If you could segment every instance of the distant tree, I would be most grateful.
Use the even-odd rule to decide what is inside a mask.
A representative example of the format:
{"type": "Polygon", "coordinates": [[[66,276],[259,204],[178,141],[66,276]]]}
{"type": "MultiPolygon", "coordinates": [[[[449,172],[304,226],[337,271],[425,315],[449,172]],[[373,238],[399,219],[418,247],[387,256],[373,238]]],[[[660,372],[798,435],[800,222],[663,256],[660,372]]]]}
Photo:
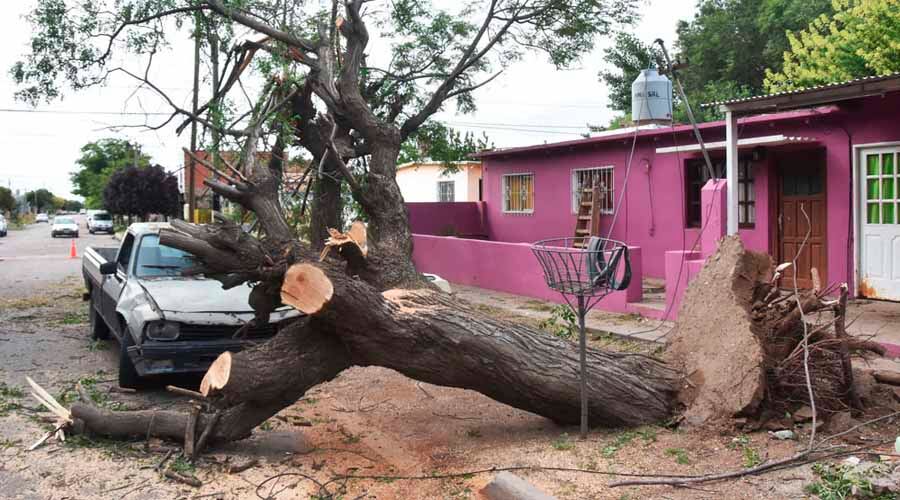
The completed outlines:
{"type": "Polygon", "coordinates": [[[7,212],[7,213],[15,211],[17,205],[16,200],[11,190],[5,187],[0,187],[0,213],[7,212]]]}
{"type": "Polygon", "coordinates": [[[71,174],[71,180],[74,186],[73,193],[84,197],[84,203],[87,208],[97,209],[102,208],[103,191],[111,175],[115,172],[129,166],[137,166],[141,167],[149,165],[150,157],[141,153],[139,145],[122,139],[107,138],[84,145],[81,149],[81,155],[76,162],[79,169],[71,174]]]}
{"type": "Polygon", "coordinates": [[[128,216],[139,216],[145,219],[150,214],[175,215],[180,211],[179,191],[176,178],[168,173],[160,165],[140,168],[127,167],[112,174],[103,192],[103,207],[112,214],[128,216]]]}
{"type": "Polygon", "coordinates": [[[84,208],[84,204],[77,200],[66,200],[64,204],[63,210],[73,212],[77,212],[84,208]]]}
{"type": "Polygon", "coordinates": [[[484,132],[480,138],[469,132],[463,134],[438,122],[429,122],[424,125],[407,139],[401,146],[398,163],[406,163],[416,161],[435,161],[444,163],[446,170],[453,171],[457,168],[453,162],[470,159],[471,154],[494,146],[484,132]]]}
{"type": "Polygon", "coordinates": [[[45,189],[42,188],[35,191],[30,191],[25,194],[26,200],[36,212],[45,212],[53,208],[54,197],[53,193],[45,189]]]}
{"type": "Polygon", "coordinates": [[[767,71],[765,79],[766,89],[771,92],[782,91],[869,76],[880,75],[900,71],[900,3],[896,0],[834,0],[835,14],[830,17],[823,15],[812,21],[806,29],[797,33],[788,33],[791,51],[784,53],[782,71],[767,71]]]}
{"type": "MultiPolygon", "coordinates": [[[[832,12],[831,0],[700,0],[693,20],[678,22],[676,43],[669,50],[672,57],[689,66],[678,74],[698,121],[708,121],[720,118],[720,113],[714,109],[699,108],[700,103],[764,93],[763,78],[767,67],[777,71],[782,67],[782,53],[789,48],[788,31],[804,28],[820,14],[832,12]]],[[[615,117],[605,129],[618,128],[630,124],[631,100],[631,85],[642,69],[656,66],[661,60],[657,47],[628,33],[620,33],[612,46],[605,50],[604,59],[608,66],[599,72],[599,79],[609,88],[609,108],[624,114],[615,117]]],[[[676,122],[685,123],[687,119],[685,108],[679,97],[675,95],[673,114],[676,122]]]]}

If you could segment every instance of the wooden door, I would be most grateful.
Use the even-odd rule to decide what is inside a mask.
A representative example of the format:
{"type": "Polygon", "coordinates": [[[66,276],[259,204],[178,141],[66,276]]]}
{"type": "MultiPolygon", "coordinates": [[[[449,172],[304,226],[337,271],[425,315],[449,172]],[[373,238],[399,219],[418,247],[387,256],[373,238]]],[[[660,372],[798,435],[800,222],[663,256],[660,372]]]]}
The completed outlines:
{"type": "Polygon", "coordinates": [[[779,205],[777,225],[779,256],[779,263],[792,261],[797,256],[796,268],[792,267],[787,270],[780,284],[785,288],[792,288],[794,284],[793,278],[796,271],[798,288],[809,288],[813,287],[812,268],[816,268],[823,284],[827,284],[827,247],[826,230],[827,220],[824,158],[821,154],[795,153],[784,158],[779,163],[780,168],[779,205]]]}

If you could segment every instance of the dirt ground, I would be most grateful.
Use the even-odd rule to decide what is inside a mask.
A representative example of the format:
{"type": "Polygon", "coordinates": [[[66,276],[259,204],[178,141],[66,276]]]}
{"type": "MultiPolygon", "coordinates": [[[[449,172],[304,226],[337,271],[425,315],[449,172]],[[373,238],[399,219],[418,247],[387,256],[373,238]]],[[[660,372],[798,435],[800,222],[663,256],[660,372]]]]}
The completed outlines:
{"type": "MultiPolygon", "coordinates": [[[[32,297],[0,298],[0,450],[0,497],[12,499],[75,499],[272,498],[456,499],[478,498],[477,492],[494,474],[466,472],[473,470],[525,466],[580,468],[589,472],[519,471],[515,473],[559,498],[673,498],[808,498],[803,487],[815,479],[808,465],[755,477],[703,485],[701,490],[667,487],[609,488],[615,478],[602,473],[703,473],[739,469],[762,460],[787,456],[803,448],[803,440],[776,441],[765,432],[676,431],[661,426],[592,431],[586,440],[577,439],[577,429],[559,427],[543,418],[505,406],[474,392],[419,383],[387,369],[354,367],[320,387],[264,424],[248,440],[212,449],[194,466],[177,457],[181,449],[177,443],[113,442],[94,437],[72,436],[63,444],[53,441],[32,452],[25,451],[48,427],[39,417],[42,410],[23,390],[27,374],[66,404],[75,400],[74,385],[79,379],[99,405],[117,409],[182,407],[187,401],[158,389],[128,395],[109,391],[115,385],[118,345],[113,342],[92,342],[89,337],[85,304],[81,300],[80,282],[69,280],[32,297]],[[175,453],[166,465],[202,479],[203,487],[194,488],[163,478],[155,469],[170,449],[175,453]],[[239,474],[226,474],[227,464],[258,458],[259,465],[239,474]],[[415,476],[419,479],[368,478],[341,479],[345,476],[415,476]],[[433,477],[458,472],[457,478],[433,477]]],[[[651,352],[656,346],[599,337],[594,342],[609,348],[651,352]]],[[[897,433],[898,421],[888,421],[855,439],[877,439],[897,433]]],[[[196,378],[164,381],[185,387],[197,383],[196,378]]]]}

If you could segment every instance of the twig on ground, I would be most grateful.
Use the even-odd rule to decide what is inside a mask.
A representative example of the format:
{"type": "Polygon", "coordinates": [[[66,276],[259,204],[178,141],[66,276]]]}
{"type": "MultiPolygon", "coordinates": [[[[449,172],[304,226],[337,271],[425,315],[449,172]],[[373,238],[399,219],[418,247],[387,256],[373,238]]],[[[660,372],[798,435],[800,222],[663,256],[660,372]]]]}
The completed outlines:
{"type": "Polygon", "coordinates": [[[195,487],[201,487],[203,483],[195,477],[184,475],[176,472],[170,469],[168,469],[164,472],[164,476],[175,481],[195,487]]]}
{"type": "Polygon", "coordinates": [[[258,459],[254,458],[240,464],[234,464],[227,467],[226,472],[229,474],[234,474],[242,472],[254,467],[259,463],[258,459]]]}
{"type": "Polygon", "coordinates": [[[201,400],[206,398],[199,392],[171,385],[167,385],[166,390],[173,393],[201,400]]]}

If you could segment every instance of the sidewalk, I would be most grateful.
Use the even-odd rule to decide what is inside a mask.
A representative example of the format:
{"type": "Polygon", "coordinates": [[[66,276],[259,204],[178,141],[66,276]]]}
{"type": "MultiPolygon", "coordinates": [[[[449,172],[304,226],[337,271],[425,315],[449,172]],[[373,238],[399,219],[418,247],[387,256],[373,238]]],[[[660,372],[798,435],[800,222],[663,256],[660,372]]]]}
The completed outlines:
{"type": "MultiPolygon", "coordinates": [[[[900,303],[866,300],[852,300],[848,305],[848,332],[854,335],[869,337],[887,347],[888,353],[887,357],[900,358],[900,303]]],[[[592,333],[612,333],[620,336],[655,342],[666,342],[665,336],[674,326],[674,322],[648,319],[635,314],[620,314],[601,311],[591,311],[586,318],[586,329],[592,333]]],[[[509,313],[540,321],[551,317],[552,309],[558,305],[552,302],[459,284],[451,283],[454,294],[463,299],[473,303],[503,310],[509,313]]]]}
{"type": "MultiPolygon", "coordinates": [[[[586,330],[591,333],[600,334],[610,333],[639,340],[655,342],[665,342],[664,337],[673,327],[674,323],[648,319],[635,314],[621,314],[595,310],[590,312],[586,318],[586,330]]],[[[452,290],[455,295],[469,302],[503,310],[509,313],[540,321],[551,317],[552,311],[558,304],[552,302],[459,284],[451,283],[452,290]]]]}

